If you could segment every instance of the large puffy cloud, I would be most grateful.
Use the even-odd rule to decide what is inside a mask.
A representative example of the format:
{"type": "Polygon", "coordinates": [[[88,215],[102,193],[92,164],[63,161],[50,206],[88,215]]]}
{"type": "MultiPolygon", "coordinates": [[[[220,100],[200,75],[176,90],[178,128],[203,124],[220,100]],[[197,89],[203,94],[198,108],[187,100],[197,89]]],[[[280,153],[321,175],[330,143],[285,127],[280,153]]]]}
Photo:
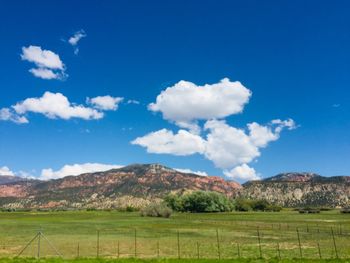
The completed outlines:
{"type": "Polygon", "coordinates": [[[43,96],[38,98],[28,98],[23,101],[16,104],[13,107],[17,114],[24,114],[28,112],[40,113],[44,115],[49,118],[60,118],[64,119],[77,118],[81,118],[86,120],[95,119],[99,119],[103,117],[103,113],[95,109],[87,107],[80,105],[71,104],[66,96],[60,93],[45,92],[43,96]]]}
{"type": "Polygon", "coordinates": [[[158,131],[150,133],[142,137],[139,137],[132,141],[131,143],[135,145],[139,145],[146,148],[148,153],[166,154],[170,154],[182,156],[189,155],[197,153],[202,153],[205,147],[203,139],[199,136],[191,133],[185,130],[179,130],[177,134],[174,134],[173,132],[166,129],[163,129],[158,131]]]}
{"type": "Polygon", "coordinates": [[[243,111],[244,105],[248,102],[252,92],[237,81],[231,82],[227,77],[218,83],[212,84],[207,84],[203,86],[199,86],[191,82],[185,81],[181,81],[161,92],[157,97],[155,102],[148,105],[149,110],[162,113],[164,119],[174,122],[180,127],[198,130],[198,126],[194,126],[197,120],[206,120],[216,118],[224,118],[230,115],[239,113],[243,111]]]}
{"type": "Polygon", "coordinates": [[[122,165],[100,164],[102,163],[85,163],[83,164],[79,164],[65,165],[60,169],[56,171],[50,168],[46,169],[43,169],[41,173],[40,179],[47,180],[61,178],[67,176],[76,176],[84,173],[101,172],[109,170],[123,167],[122,165]]]}
{"type": "Polygon", "coordinates": [[[246,164],[241,164],[243,165],[237,166],[231,170],[225,170],[223,174],[232,179],[239,180],[243,180],[245,181],[250,180],[248,181],[255,180],[259,180],[261,179],[259,175],[256,173],[255,169],[250,167],[246,164]]]}
{"type": "Polygon", "coordinates": [[[36,67],[29,70],[34,76],[44,79],[62,79],[66,77],[65,70],[65,66],[58,54],[57,54],[52,51],[43,49],[39,46],[31,46],[26,47],[22,47],[21,59],[30,62],[34,63],[36,67]]]}
{"type": "Polygon", "coordinates": [[[3,175],[9,176],[13,176],[15,175],[13,171],[12,171],[6,166],[2,166],[4,167],[0,167],[0,176],[5,176],[3,175]]]}
{"type": "Polygon", "coordinates": [[[247,165],[261,155],[261,148],[267,147],[270,142],[278,140],[283,129],[291,130],[296,128],[295,122],[291,119],[284,120],[276,119],[265,125],[261,125],[255,122],[249,123],[245,128],[239,128],[228,125],[224,119],[231,115],[241,113],[248,102],[252,93],[238,81],[231,82],[227,77],[218,83],[199,86],[189,81],[181,81],[161,92],[156,98],[156,102],[149,104],[148,109],[154,112],[161,112],[164,118],[182,128],[175,134],[171,131],[164,129],[137,138],[132,143],[146,148],[151,153],[181,155],[201,154],[214,163],[216,167],[221,168],[226,176],[243,180],[260,178],[252,167],[247,165]],[[205,120],[204,131],[199,125],[199,120],[205,120]],[[182,139],[180,135],[186,134],[186,139],[182,139]]]}
{"type": "Polygon", "coordinates": [[[118,104],[124,99],[121,97],[113,97],[109,95],[105,95],[107,96],[100,96],[92,98],[87,98],[87,102],[92,105],[98,109],[103,110],[117,110],[118,108],[118,104]]]}
{"type": "Polygon", "coordinates": [[[224,169],[229,168],[242,163],[247,163],[252,161],[252,160],[260,155],[258,148],[254,144],[244,130],[229,126],[223,121],[212,120],[205,123],[205,129],[209,131],[206,142],[206,149],[205,154],[206,158],[214,162],[217,167],[224,169]]]}
{"type": "Polygon", "coordinates": [[[255,122],[248,124],[246,129],[237,128],[229,125],[223,120],[210,120],[205,123],[204,128],[206,132],[206,137],[202,137],[185,130],[180,130],[176,135],[171,131],[164,129],[150,133],[133,141],[132,143],[146,148],[148,153],[183,155],[201,154],[214,163],[216,167],[223,169],[225,175],[229,177],[241,180],[258,179],[258,176],[253,168],[251,168],[247,165],[261,155],[260,149],[266,147],[269,143],[278,139],[281,131],[285,128],[291,129],[295,128],[294,121],[290,119],[285,121],[273,121],[265,125],[261,125],[255,122]]]}

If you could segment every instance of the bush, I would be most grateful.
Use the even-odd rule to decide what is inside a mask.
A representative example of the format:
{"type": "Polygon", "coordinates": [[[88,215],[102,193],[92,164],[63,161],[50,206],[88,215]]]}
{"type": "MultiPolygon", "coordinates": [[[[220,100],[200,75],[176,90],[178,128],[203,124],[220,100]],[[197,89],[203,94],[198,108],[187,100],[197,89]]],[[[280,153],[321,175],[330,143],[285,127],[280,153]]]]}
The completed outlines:
{"type": "Polygon", "coordinates": [[[275,205],[268,205],[265,211],[272,212],[280,212],[283,208],[281,206],[275,205]]]}
{"type": "Polygon", "coordinates": [[[237,211],[241,211],[245,212],[250,211],[259,211],[274,212],[278,212],[282,210],[282,207],[277,205],[271,204],[268,201],[264,200],[255,200],[247,199],[239,198],[241,199],[236,199],[235,206],[235,210],[237,211]]]}
{"type": "Polygon", "coordinates": [[[157,217],[161,217],[168,218],[171,216],[172,212],[171,208],[162,203],[163,204],[151,204],[142,209],[141,210],[140,212],[141,216],[157,217]]]}
{"type": "Polygon", "coordinates": [[[138,209],[132,206],[127,206],[125,209],[126,212],[133,212],[138,211],[138,209]]]}
{"type": "Polygon", "coordinates": [[[235,205],[235,209],[236,211],[247,212],[252,210],[251,204],[250,200],[246,199],[236,199],[235,205]]]}
{"type": "Polygon", "coordinates": [[[232,211],[234,207],[232,201],[225,196],[221,194],[214,192],[197,191],[195,192],[189,193],[182,196],[170,195],[165,198],[166,204],[174,210],[182,212],[198,212],[196,213],[205,212],[223,212],[232,211]]]}
{"type": "Polygon", "coordinates": [[[346,207],[344,208],[343,208],[339,211],[342,213],[350,213],[350,207],[346,207]]]}
{"type": "Polygon", "coordinates": [[[320,213],[320,209],[319,208],[311,207],[305,207],[303,208],[302,208],[298,210],[300,214],[301,213],[310,213],[308,214],[320,213]]]}

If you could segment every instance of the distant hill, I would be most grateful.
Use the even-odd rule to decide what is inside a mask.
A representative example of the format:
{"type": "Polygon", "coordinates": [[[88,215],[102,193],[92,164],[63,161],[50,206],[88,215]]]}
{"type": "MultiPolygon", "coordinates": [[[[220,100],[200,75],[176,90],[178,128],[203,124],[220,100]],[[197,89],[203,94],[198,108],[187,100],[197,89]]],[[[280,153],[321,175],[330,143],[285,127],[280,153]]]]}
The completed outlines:
{"type": "Polygon", "coordinates": [[[210,176],[202,176],[194,174],[183,173],[158,164],[133,164],[125,167],[104,172],[88,173],[75,176],[69,176],[59,179],[47,181],[33,180],[27,180],[17,177],[0,177],[0,207],[9,208],[70,208],[74,209],[89,208],[107,209],[112,208],[124,208],[128,206],[141,207],[155,200],[159,200],[169,193],[182,193],[199,190],[219,192],[229,197],[244,197],[256,199],[265,199],[273,203],[288,207],[313,206],[320,206],[341,207],[350,205],[350,177],[346,176],[325,177],[312,173],[284,173],[259,181],[252,181],[241,185],[237,182],[227,181],[220,177],[210,176]]]}
{"type": "Polygon", "coordinates": [[[26,179],[21,178],[21,177],[6,175],[0,175],[0,185],[5,184],[16,182],[22,181],[26,179]]]}
{"type": "Polygon", "coordinates": [[[234,196],[241,187],[241,184],[231,181],[226,181],[220,177],[206,176],[201,176],[194,174],[183,173],[167,167],[157,164],[137,164],[104,172],[88,173],[77,176],[68,176],[60,179],[47,181],[21,181],[14,183],[0,185],[0,206],[4,207],[19,208],[51,208],[55,207],[74,208],[86,208],[90,207],[99,208],[113,208],[130,206],[139,207],[144,205],[149,202],[163,197],[167,194],[173,192],[182,192],[198,190],[215,191],[230,196],[234,196]]]}
{"type": "Polygon", "coordinates": [[[350,176],[344,176],[324,177],[320,175],[312,173],[283,173],[260,181],[254,181],[243,184],[243,189],[240,194],[246,197],[258,199],[265,199],[273,203],[288,207],[311,206],[318,206],[341,207],[350,205],[350,176]]]}

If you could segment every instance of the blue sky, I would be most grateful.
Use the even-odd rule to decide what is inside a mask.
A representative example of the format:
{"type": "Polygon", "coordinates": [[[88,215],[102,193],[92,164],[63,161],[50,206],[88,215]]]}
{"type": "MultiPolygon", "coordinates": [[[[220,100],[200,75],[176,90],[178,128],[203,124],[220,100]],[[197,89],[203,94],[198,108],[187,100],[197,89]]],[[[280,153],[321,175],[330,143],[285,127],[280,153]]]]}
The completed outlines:
{"type": "MultiPolygon", "coordinates": [[[[15,174],[26,173],[36,176],[43,176],[42,169],[50,169],[48,177],[59,177],[63,165],[94,163],[99,164],[122,165],[133,163],[161,163],[171,167],[203,171],[211,175],[227,176],[232,179],[242,181],[256,177],[266,177],[288,171],[308,171],[327,175],[349,175],[350,129],[349,85],[350,81],[350,31],[349,2],[340,0],[335,2],[327,1],[76,1],[13,1],[0,4],[0,53],[2,60],[0,75],[1,96],[0,109],[9,109],[12,118],[25,118],[29,123],[18,124],[2,116],[0,123],[0,172],[7,168],[15,174]],[[230,79],[227,89],[234,85],[240,91],[249,90],[252,96],[241,98],[241,111],[229,110],[235,101],[233,97],[218,96],[219,106],[200,99],[200,91],[197,105],[188,105],[188,113],[194,115],[186,124],[199,127],[199,132],[179,124],[178,114],[183,109],[173,109],[173,118],[164,117],[169,111],[165,101],[158,110],[151,111],[147,105],[157,102],[157,96],[168,88],[176,93],[180,80],[187,81],[186,88],[177,98],[183,101],[181,96],[187,96],[186,90],[202,90],[205,84],[218,84],[224,78],[230,79]],[[103,117],[84,116],[62,117],[33,111],[33,106],[23,102],[29,98],[40,98],[46,93],[65,96],[73,107],[81,106],[88,112],[102,113],[103,117]],[[58,64],[46,64],[57,58],[53,56],[41,64],[23,55],[23,48],[34,53],[30,46],[39,48],[39,52],[50,51],[59,58],[58,64]],[[124,100],[103,111],[101,105],[86,100],[106,95],[124,100]],[[248,123],[258,123],[265,132],[263,143],[251,142],[248,123]],[[218,125],[229,141],[212,141],[214,149],[208,150],[209,137],[219,133],[218,125]],[[30,68],[56,74],[52,79],[45,79],[32,75],[30,68]],[[85,35],[73,46],[68,40],[79,31],[85,35]],[[176,141],[179,130],[183,130],[189,141],[176,141]],[[227,147],[221,156],[212,157],[220,145],[227,147]],[[270,123],[277,119],[283,121],[294,120],[294,125],[270,123]],[[166,134],[156,134],[152,141],[147,135],[166,128],[166,134]],[[173,148],[160,144],[166,135],[173,148]],[[243,138],[230,137],[237,131],[244,131],[243,138]],[[143,138],[143,145],[130,143],[137,138],[143,138]],[[250,148],[240,144],[249,139],[250,148]],[[248,156],[238,157],[245,150],[248,156]],[[229,155],[226,164],[220,162],[229,155]],[[139,104],[127,102],[135,99],[139,104]]],[[[209,96],[216,96],[213,86],[207,86],[209,96]]]]}

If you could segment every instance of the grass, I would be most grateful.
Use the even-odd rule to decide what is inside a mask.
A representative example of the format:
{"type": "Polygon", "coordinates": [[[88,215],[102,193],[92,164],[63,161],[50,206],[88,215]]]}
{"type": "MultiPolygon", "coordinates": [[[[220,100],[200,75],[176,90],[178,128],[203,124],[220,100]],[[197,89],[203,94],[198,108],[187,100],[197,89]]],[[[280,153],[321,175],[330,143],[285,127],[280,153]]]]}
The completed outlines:
{"type": "MultiPolygon", "coordinates": [[[[114,258],[125,259],[131,257],[150,259],[155,258],[173,258],[175,261],[145,261],[149,262],[177,262],[175,258],[188,259],[192,258],[211,259],[238,259],[230,262],[250,262],[250,258],[260,258],[258,231],[259,229],[260,245],[263,258],[272,258],[280,257],[284,259],[300,258],[300,249],[296,229],[298,229],[300,238],[302,257],[318,259],[319,255],[318,244],[320,248],[322,258],[336,258],[336,251],[339,258],[350,258],[350,214],[341,214],[337,211],[327,211],[320,214],[300,214],[294,211],[289,210],[278,213],[241,212],[213,214],[174,214],[170,219],[142,217],[136,212],[129,213],[125,212],[108,211],[38,212],[24,212],[0,213],[0,257],[15,257],[28,241],[41,229],[45,235],[66,259],[72,259],[77,257],[92,258],[98,256],[105,259],[114,258]],[[336,250],[331,232],[333,228],[336,250]],[[100,235],[97,243],[97,231],[100,235]],[[135,233],[136,235],[136,252],[135,249],[135,233]]],[[[41,256],[46,257],[56,256],[54,251],[46,240],[41,237],[41,256]]],[[[36,256],[38,249],[37,239],[24,251],[23,256],[28,257],[36,256]]],[[[143,262],[130,259],[124,262],[143,262]]],[[[185,262],[198,262],[187,260],[185,262]]],[[[212,262],[201,260],[200,262],[212,262]]]]}
{"type": "MultiPolygon", "coordinates": [[[[39,260],[31,258],[12,259],[8,258],[0,258],[0,263],[64,263],[62,262],[69,263],[214,263],[218,261],[214,259],[163,259],[157,260],[153,259],[149,260],[128,258],[129,259],[89,259],[83,258],[66,260],[68,259],[41,259],[39,260]]],[[[344,259],[322,259],[324,260],[316,259],[280,259],[282,260],[276,259],[224,259],[219,262],[226,263],[296,263],[294,262],[301,263],[349,263],[350,260],[344,259]]]]}

